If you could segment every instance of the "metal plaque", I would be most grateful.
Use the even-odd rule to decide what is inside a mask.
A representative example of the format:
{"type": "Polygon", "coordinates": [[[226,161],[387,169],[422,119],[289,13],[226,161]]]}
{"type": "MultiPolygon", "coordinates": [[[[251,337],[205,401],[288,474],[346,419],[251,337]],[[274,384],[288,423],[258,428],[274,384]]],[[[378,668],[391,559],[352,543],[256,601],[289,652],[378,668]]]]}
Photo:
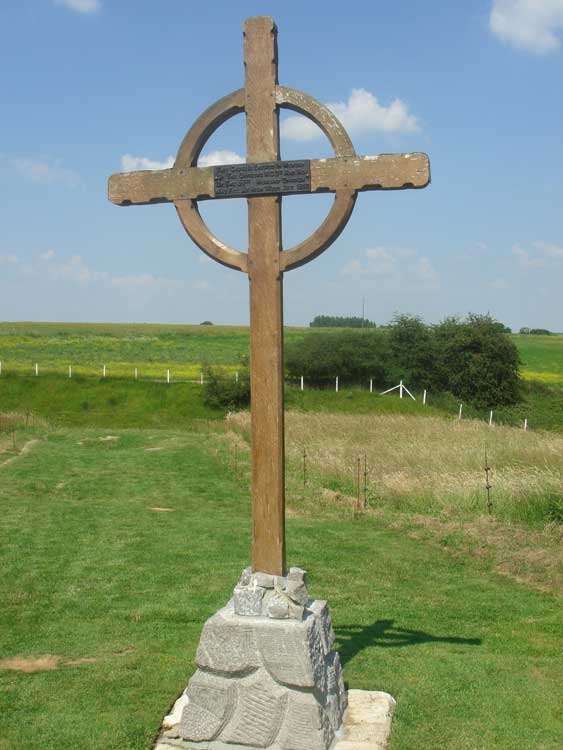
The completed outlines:
{"type": "Polygon", "coordinates": [[[262,195],[307,193],[311,193],[310,160],[294,160],[292,161],[278,161],[249,164],[226,165],[214,167],[214,190],[216,198],[241,197],[262,195]]]}

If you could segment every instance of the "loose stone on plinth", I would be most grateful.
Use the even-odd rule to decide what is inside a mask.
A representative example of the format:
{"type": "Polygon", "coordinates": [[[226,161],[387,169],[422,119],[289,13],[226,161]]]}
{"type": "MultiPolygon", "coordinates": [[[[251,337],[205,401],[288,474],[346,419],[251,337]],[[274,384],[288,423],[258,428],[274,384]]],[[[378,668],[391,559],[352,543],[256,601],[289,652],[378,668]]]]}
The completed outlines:
{"type": "Polygon", "coordinates": [[[220,750],[242,745],[249,749],[268,748],[283,750],[325,750],[331,746],[341,726],[347,702],[339,656],[333,650],[334,634],[326,601],[312,601],[307,595],[305,571],[293,567],[285,578],[245,570],[230,602],[205,623],[196,657],[197,670],[188,684],[181,713],[173,714],[175,723],[163,733],[159,742],[181,747],[220,750]]]}

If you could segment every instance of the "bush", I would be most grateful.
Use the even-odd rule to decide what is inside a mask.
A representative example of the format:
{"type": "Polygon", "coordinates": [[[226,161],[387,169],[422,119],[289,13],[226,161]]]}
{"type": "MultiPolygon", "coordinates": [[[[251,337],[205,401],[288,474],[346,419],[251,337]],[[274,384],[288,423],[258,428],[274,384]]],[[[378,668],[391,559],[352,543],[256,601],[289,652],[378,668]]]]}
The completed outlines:
{"type": "Polygon", "coordinates": [[[420,317],[404,314],[396,314],[390,322],[389,335],[390,368],[392,376],[393,384],[401,379],[411,386],[429,388],[442,388],[445,384],[439,382],[439,356],[433,329],[425,324],[420,317]]]}
{"type": "Polygon", "coordinates": [[[372,378],[380,385],[388,380],[387,364],[387,338],[371,330],[358,331],[311,333],[300,340],[293,342],[286,347],[285,362],[288,374],[292,377],[304,376],[310,381],[319,385],[338,376],[343,379],[355,382],[372,378]]]}
{"type": "Polygon", "coordinates": [[[203,399],[205,404],[212,407],[234,410],[245,408],[250,404],[250,380],[248,367],[245,363],[239,371],[238,380],[236,379],[235,374],[221,367],[213,366],[204,366],[203,371],[204,380],[203,387],[203,399]]]}
{"type": "Polygon", "coordinates": [[[520,359],[517,347],[503,330],[503,326],[488,315],[470,315],[463,322],[456,318],[449,318],[433,328],[438,356],[436,379],[443,387],[461,399],[466,400],[480,407],[490,407],[515,404],[520,398],[520,384],[519,373],[520,359]]]}

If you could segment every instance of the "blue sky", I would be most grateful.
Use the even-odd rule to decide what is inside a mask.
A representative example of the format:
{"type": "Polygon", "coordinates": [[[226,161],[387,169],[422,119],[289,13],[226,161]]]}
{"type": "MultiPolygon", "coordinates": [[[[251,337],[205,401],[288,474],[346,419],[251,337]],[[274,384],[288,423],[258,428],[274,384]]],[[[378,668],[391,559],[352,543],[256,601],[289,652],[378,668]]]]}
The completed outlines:
{"type": "MultiPolygon", "coordinates": [[[[358,2],[297,2],[149,0],[5,0],[0,6],[2,116],[0,120],[0,320],[123,321],[247,323],[249,286],[246,277],[211,261],[188,239],[171,205],[119,208],[106,201],[106,179],[112,172],[167,165],[194,119],[212,102],[243,84],[242,22],[249,15],[273,15],[279,28],[280,83],[303,90],[332,106],[348,128],[358,154],[425,150],[431,158],[433,182],[426,190],[360,194],[351,222],[336,243],[314,262],[285,276],[285,323],[304,326],[317,314],[360,314],[364,296],[369,317],[383,324],[397,311],[421,314],[430,323],[452,314],[488,311],[516,329],[525,325],[563,331],[562,275],[563,267],[563,0],[513,0],[358,2]]],[[[294,196],[283,200],[284,246],[291,246],[311,233],[322,220],[332,199],[325,196],[294,196]]],[[[233,200],[204,203],[201,211],[215,233],[230,245],[246,250],[246,202],[233,200]]],[[[294,116],[283,115],[283,158],[331,156],[328,143],[294,116]]],[[[205,163],[244,160],[244,116],[239,116],[218,131],[203,152],[205,163]]]]}

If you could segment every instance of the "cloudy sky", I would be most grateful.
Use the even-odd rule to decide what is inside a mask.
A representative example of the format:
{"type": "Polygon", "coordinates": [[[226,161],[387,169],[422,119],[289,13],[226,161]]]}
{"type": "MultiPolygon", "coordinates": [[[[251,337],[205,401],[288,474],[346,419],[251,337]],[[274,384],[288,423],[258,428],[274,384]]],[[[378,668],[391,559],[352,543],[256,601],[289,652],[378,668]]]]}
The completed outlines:
{"type": "MultiPolygon", "coordinates": [[[[452,314],[488,311],[516,329],[524,325],[563,330],[562,274],[563,261],[563,0],[509,0],[360,2],[209,0],[203,4],[184,0],[4,0],[0,4],[0,82],[4,102],[0,122],[0,320],[123,321],[247,323],[248,319],[248,279],[207,259],[186,236],[171,205],[119,208],[106,201],[106,180],[111,172],[170,167],[186,129],[210,103],[242,85],[242,22],[247,15],[273,14],[279,29],[280,83],[304,90],[329,105],[348,129],[359,154],[425,150],[430,156],[433,182],[427,190],[361,194],[349,225],[338,241],[315,262],[285,275],[286,323],[305,326],[315,314],[359,314],[365,297],[368,317],[384,324],[395,311],[418,313],[431,322],[452,314]]],[[[284,247],[289,247],[309,235],[323,219],[332,199],[328,195],[284,198],[284,247]]],[[[226,242],[245,251],[247,240],[245,200],[205,202],[201,210],[210,227],[226,242]]],[[[329,143],[302,117],[282,114],[283,158],[330,157],[329,143]]],[[[216,133],[205,148],[200,164],[233,163],[244,161],[244,116],[236,117],[216,133]]]]}

